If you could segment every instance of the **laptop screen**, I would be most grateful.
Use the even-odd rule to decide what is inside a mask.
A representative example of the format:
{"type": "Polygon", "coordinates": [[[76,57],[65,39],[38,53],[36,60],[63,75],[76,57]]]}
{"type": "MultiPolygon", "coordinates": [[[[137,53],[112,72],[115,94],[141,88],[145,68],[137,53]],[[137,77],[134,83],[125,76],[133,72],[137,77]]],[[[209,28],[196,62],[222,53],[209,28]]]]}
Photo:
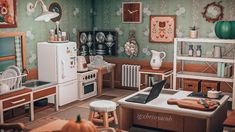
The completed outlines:
{"type": "Polygon", "coordinates": [[[162,80],[153,85],[151,90],[147,98],[146,103],[158,97],[166,81],[167,80],[162,80]]]}

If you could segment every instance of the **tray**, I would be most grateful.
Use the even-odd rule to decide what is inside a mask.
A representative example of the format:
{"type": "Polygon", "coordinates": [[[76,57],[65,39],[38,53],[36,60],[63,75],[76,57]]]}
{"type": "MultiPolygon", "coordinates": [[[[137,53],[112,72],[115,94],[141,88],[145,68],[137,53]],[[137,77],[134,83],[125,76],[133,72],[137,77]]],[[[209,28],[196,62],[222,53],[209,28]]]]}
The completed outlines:
{"type": "Polygon", "coordinates": [[[182,108],[192,109],[196,110],[207,111],[212,111],[216,109],[219,105],[219,102],[207,99],[206,100],[205,99],[206,103],[210,106],[207,108],[203,105],[199,103],[199,99],[176,99],[170,98],[172,99],[168,99],[167,102],[168,104],[173,105],[177,105],[182,108]]]}

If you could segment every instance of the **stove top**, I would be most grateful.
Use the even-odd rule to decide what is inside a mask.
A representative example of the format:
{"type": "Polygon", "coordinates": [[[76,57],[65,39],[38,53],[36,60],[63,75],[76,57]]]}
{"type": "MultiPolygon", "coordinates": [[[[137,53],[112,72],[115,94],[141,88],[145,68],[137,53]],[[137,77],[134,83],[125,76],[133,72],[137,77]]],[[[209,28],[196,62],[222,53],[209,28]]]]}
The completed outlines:
{"type": "Polygon", "coordinates": [[[96,80],[97,76],[97,72],[99,71],[95,70],[89,70],[87,71],[81,72],[77,72],[78,81],[81,82],[88,82],[96,80]]]}
{"type": "Polygon", "coordinates": [[[85,73],[93,70],[88,70],[86,71],[77,71],[77,73],[85,73]]]}

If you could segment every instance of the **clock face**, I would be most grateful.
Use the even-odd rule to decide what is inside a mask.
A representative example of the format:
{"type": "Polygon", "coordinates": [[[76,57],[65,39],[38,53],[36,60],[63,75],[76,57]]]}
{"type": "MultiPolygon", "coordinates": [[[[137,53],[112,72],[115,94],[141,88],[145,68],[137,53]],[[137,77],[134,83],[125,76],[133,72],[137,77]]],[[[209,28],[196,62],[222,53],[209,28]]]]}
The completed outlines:
{"type": "Polygon", "coordinates": [[[141,23],[142,21],[142,3],[140,2],[123,2],[122,7],[123,11],[123,15],[122,18],[123,23],[141,23]]]}

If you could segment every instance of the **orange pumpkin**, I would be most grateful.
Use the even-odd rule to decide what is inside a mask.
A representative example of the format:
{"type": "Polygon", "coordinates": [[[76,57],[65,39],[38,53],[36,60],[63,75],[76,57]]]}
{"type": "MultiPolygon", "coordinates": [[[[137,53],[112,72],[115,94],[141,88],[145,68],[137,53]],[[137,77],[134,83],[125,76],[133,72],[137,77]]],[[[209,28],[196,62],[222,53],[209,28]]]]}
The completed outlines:
{"type": "Polygon", "coordinates": [[[77,118],[76,122],[75,120],[71,120],[63,126],[62,130],[60,131],[63,132],[97,132],[96,126],[91,122],[83,119],[82,120],[79,114],[77,117],[77,118]]]}

